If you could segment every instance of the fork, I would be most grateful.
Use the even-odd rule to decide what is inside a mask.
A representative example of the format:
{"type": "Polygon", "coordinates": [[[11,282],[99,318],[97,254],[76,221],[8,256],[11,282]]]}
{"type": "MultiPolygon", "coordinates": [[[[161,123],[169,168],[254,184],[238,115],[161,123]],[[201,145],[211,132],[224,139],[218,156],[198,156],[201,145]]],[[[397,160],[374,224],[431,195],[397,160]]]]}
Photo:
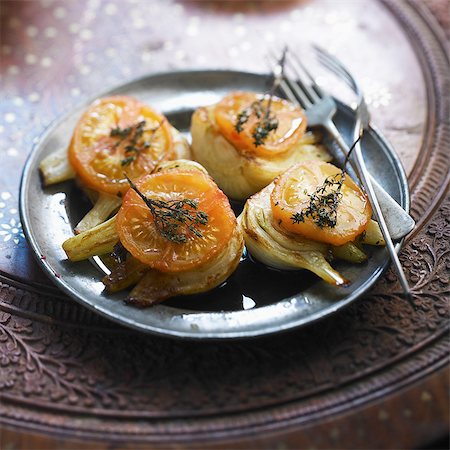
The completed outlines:
{"type": "Polygon", "coordinates": [[[369,173],[366,167],[361,148],[361,138],[364,132],[369,129],[370,119],[370,114],[362,92],[355,80],[336,58],[320,48],[316,47],[316,52],[321,63],[336,75],[342,79],[357,92],[358,98],[358,105],[356,111],[356,121],[354,131],[354,139],[356,143],[354,149],[358,171],[361,181],[365,188],[386,243],[386,245],[397,272],[401,284],[405,294],[410,297],[411,294],[409,286],[396,252],[390,235],[386,225],[384,216],[377,199],[369,173]]]}
{"type": "MultiPolygon", "coordinates": [[[[292,53],[288,60],[284,53],[285,62],[288,63],[295,76],[295,82],[285,76],[278,82],[279,88],[288,99],[295,104],[299,104],[305,111],[308,119],[308,127],[323,127],[331,136],[345,155],[349,153],[349,148],[334,123],[332,119],[337,111],[336,103],[332,97],[324,92],[300,61],[292,53]],[[310,82],[305,82],[300,75],[301,70],[305,73],[310,82]]],[[[375,193],[386,221],[386,225],[392,239],[399,239],[410,233],[416,224],[411,217],[383,188],[373,177],[369,174],[375,193]]],[[[362,98],[362,92],[358,85],[351,75],[340,65],[343,70],[339,71],[340,76],[358,96],[358,98],[362,98]],[[342,73],[346,74],[345,78],[342,73]]],[[[327,53],[315,47],[320,61],[331,71],[331,63],[327,63],[327,53]]],[[[283,73],[283,69],[277,60],[273,70],[275,78],[279,78],[283,73]]],[[[274,59],[273,54],[270,59],[274,59]]]]}
{"type": "MultiPolygon", "coordinates": [[[[355,134],[354,138],[356,142],[354,148],[358,172],[362,183],[365,188],[379,224],[388,250],[406,296],[410,297],[411,293],[404,273],[393,244],[392,239],[376,195],[373,184],[373,179],[367,169],[362,154],[360,140],[364,131],[369,128],[370,115],[361,90],[355,80],[337,59],[320,48],[314,47],[322,64],[346,82],[358,95],[358,106],[356,112],[355,134]]],[[[304,82],[299,75],[300,70],[296,69],[296,83],[284,76],[284,64],[286,60],[286,48],[277,70],[274,74],[280,87],[291,101],[300,105],[305,109],[308,119],[312,116],[314,122],[309,121],[310,126],[322,125],[333,135],[348,158],[349,152],[339,132],[333,123],[332,118],[336,111],[336,105],[331,96],[325,94],[299,60],[296,61],[298,65],[305,73],[309,79],[310,85],[304,82]]],[[[389,197],[408,218],[409,216],[394,200],[389,197]]],[[[411,219],[413,228],[415,222],[411,219]]],[[[292,60],[289,65],[293,65],[292,60]]]]}

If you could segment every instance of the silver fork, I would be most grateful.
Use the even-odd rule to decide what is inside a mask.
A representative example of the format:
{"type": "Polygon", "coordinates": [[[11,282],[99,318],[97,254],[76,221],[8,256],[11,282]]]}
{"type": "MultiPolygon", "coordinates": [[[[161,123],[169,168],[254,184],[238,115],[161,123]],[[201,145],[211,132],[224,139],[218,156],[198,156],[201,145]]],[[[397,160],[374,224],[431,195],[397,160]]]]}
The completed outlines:
{"type": "MultiPolygon", "coordinates": [[[[380,206],[373,185],[373,179],[367,169],[362,155],[360,139],[364,130],[369,129],[370,115],[361,90],[355,80],[337,59],[323,50],[316,48],[321,63],[346,82],[358,95],[358,104],[355,128],[355,151],[358,173],[365,188],[379,224],[388,250],[406,296],[411,296],[410,289],[393,244],[391,236],[380,206]]],[[[346,156],[349,150],[332,120],[336,110],[336,105],[332,97],[324,93],[300,61],[296,60],[297,65],[302,69],[309,79],[310,84],[304,82],[299,75],[300,71],[292,62],[293,58],[289,60],[290,66],[294,65],[296,78],[295,82],[284,76],[284,65],[286,61],[286,48],[274,74],[276,82],[290,100],[300,105],[306,110],[309,126],[316,126],[320,125],[326,128],[336,140],[346,156]]],[[[383,190],[384,192],[409,220],[409,215],[383,190]]],[[[415,226],[413,219],[409,227],[408,232],[415,226]]],[[[388,218],[393,206],[389,205],[388,218]]]]}
{"type": "MultiPolygon", "coordinates": [[[[305,111],[308,119],[308,127],[324,127],[335,141],[346,157],[349,149],[332,119],[338,110],[334,99],[323,91],[299,60],[291,53],[290,58],[286,58],[286,63],[295,74],[295,81],[285,77],[279,81],[279,87],[286,97],[295,104],[299,104],[305,111]],[[305,82],[300,75],[301,70],[305,73],[310,82],[305,82]]],[[[392,239],[399,239],[407,235],[415,227],[415,222],[409,215],[383,188],[369,173],[374,191],[386,220],[386,225],[392,239]]],[[[346,69],[342,68],[347,75],[344,80],[357,95],[362,99],[362,93],[358,85],[346,69]]],[[[331,69],[325,62],[328,54],[316,48],[320,60],[326,67],[331,69]]],[[[277,61],[274,71],[275,78],[280,76],[282,69],[277,61]]]]}
{"type": "Polygon", "coordinates": [[[361,90],[356,82],[339,60],[325,51],[316,47],[316,52],[321,63],[336,75],[345,81],[358,94],[358,104],[356,112],[356,122],[354,132],[354,140],[356,143],[353,150],[355,156],[358,172],[362,183],[365,188],[386,243],[387,248],[405,294],[411,296],[409,286],[387,227],[384,216],[377,198],[371,178],[364,161],[361,148],[361,138],[364,132],[369,129],[370,119],[370,114],[368,108],[361,90]]]}

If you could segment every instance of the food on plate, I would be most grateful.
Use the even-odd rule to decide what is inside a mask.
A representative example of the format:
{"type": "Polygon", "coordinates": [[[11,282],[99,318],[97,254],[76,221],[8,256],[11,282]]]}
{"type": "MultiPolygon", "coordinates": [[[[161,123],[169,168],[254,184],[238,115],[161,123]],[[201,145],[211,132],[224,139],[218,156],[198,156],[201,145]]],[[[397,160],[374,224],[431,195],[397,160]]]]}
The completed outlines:
{"type": "Polygon", "coordinates": [[[237,200],[244,200],[267,185],[277,176],[296,163],[308,160],[316,160],[331,161],[331,156],[320,142],[322,137],[316,132],[306,131],[307,121],[303,110],[289,102],[271,95],[261,95],[250,92],[232,92],[215,105],[199,108],[194,112],[191,125],[192,145],[192,152],[195,160],[199,161],[208,171],[223,191],[230,197],[237,200]]]}
{"type": "Polygon", "coordinates": [[[247,249],[254,258],[269,266],[281,269],[308,269],[327,282],[334,285],[344,285],[349,282],[329,264],[328,259],[332,257],[346,260],[353,263],[359,263],[367,259],[361,244],[380,245],[386,244],[377,223],[371,219],[371,209],[366,196],[348,174],[331,164],[321,161],[310,161],[294,165],[257,194],[253,195],[246,203],[243,211],[238,220],[242,228],[247,249]]]}
{"type": "Polygon", "coordinates": [[[197,162],[192,160],[182,159],[176,159],[178,160],[165,161],[159,164],[154,171],[155,172],[167,171],[172,170],[198,171],[199,171],[206,175],[209,175],[205,168],[197,162]]]}
{"type": "Polygon", "coordinates": [[[274,218],[282,229],[315,240],[335,245],[342,245],[354,239],[364,231],[372,213],[371,207],[367,197],[358,185],[343,171],[330,163],[314,161],[295,165],[278,177],[274,182],[274,187],[271,193],[271,206],[274,218]]]}
{"type": "Polygon", "coordinates": [[[135,98],[127,96],[112,96],[95,100],[83,114],[75,127],[68,150],[59,151],[48,156],[40,164],[43,182],[46,186],[76,177],[80,185],[88,191],[88,195],[95,205],[75,229],[79,232],[88,229],[102,222],[115,210],[120,206],[121,198],[129,188],[125,173],[133,179],[153,171],[157,165],[163,161],[190,157],[190,150],[186,141],[177,130],[170,125],[166,118],[135,98]]]}
{"type": "Polygon", "coordinates": [[[242,233],[227,198],[214,182],[197,163],[186,161],[167,163],[152,174],[128,181],[131,187],[126,193],[117,215],[105,222],[65,241],[63,247],[70,260],[77,261],[97,255],[112,253],[121,255],[120,260],[104,280],[107,290],[111,293],[136,285],[127,298],[129,302],[141,305],[150,305],[174,296],[203,292],[219,285],[236,269],[242,254],[244,243],[242,233]]]}
{"type": "Polygon", "coordinates": [[[163,116],[135,98],[124,96],[113,96],[96,100],[81,117],[73,133],[68,149],[48,155],[39,165],[45,186],[74,178],[94,205],[74,230],[76,235],[63,242],[63,248],[71,262],[98,256],[110,272],[102,279],[107,293],[113,293],[130,289],[126,302],[142,306],[153,305],[171,297],[204,292],[222,284],[238,266],[245,244],[251,256],[267,265],[279,269],[308,269],[330,284],[341,286],[349,282],[329,264],[333,258],[361,264],[367,257],[362,244],[385,245],[377,223],[371,220],[372,210],[365,194],[346,172],[329,163],[332,158],[323,144],[319,133],[308,131],[306,117],[302,109],[273,95],[273,90],[267,95],[245,92],[232,92],[215,105],[199,108],[191,118],[192,153],[186,140],[163,116]],[[237,221],[226,195],[237,200],[248,199],[237,221]]]}

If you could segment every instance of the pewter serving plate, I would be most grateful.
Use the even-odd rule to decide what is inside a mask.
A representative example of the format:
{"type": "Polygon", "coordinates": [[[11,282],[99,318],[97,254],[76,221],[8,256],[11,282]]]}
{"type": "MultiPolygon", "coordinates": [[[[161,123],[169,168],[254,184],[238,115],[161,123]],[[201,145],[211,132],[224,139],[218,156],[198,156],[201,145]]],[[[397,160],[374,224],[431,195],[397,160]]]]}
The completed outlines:
{"type": "MultiPolygon", "coordinates": [[[[352,283],[349,287],[341,288],[332,287],[307,271],[279,271],[268,268],[254,261],[245,253],[236,272],[221,286],[201,295],[174,298],[154,307],[139,309],[124,303],[126,292],[110,295],[106,294],[101,279],[104,274],[92,261],[69,262],[61,246],[64,241],[73,235],[73,228],[89,207],[72,181],[47,188],[42,187],[37,165],[43,158],[58,149],[67,147],[74,127],[86,104],[62,118],[51,127],[35,146],[25,166],[21,185],[20,210],[24,231],[40,265],[60,289],[85,306],[112,320],[140,331],[169,336],[198,339],[214,339],[241,338],[275,333],[312,323],[344,308],[368,290],[381,275],[389,263],[388,252],[383,248],[365,247],[370,256],[366,263],[357,266],[336,260],[332,265],[352,283]]],[[[228,71],[197,71],[156,74],[132,82],[100,95],[123,94],[134,96],[165,114],[173,125],[188,136],[191,114],[197,107],[214,103],[231,90],[268,91],[268,76],[228,71]]],[[[362,145],[368,168],[377,180],[405,210],[409,210],[409,195],[406,178],[399,159],[384,138],[372,128],[364,137],[362,145]]],[[[340,104],[335,121],[347,141],[350,141],[354,117],[352,111],[340,104]]],[[[237,214],[243,205],[233,204],[237,214]]]]}

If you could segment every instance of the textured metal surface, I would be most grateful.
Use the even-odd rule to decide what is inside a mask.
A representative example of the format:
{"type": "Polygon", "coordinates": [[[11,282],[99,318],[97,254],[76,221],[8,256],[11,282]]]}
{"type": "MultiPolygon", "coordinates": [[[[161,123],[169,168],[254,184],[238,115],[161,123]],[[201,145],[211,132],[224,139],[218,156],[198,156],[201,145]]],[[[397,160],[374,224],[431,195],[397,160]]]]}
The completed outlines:
{"type": "Polygon", "coordinates": [[[240,446],[264,448],[262,440],[276,446],[319,448],[380,447],[421,448],[431,436],[448,428],[448,378],[432,389],[416,390],[448,363],[450,201],[448,197],[449,99],[449,64],[442,33],[421,2],[323,1],[310,2],[258,3],[259,12],[246,2],[153,2],[142,28],[144,2],[22,2],[2,2],[2,75],[0,204],[1,220],[0,268],[2,275],[0,294],[0,407],[2,424],[24,430],[137,448],[138,442],[197,447],[204,443],[228,448],[231,441],[240,446]],[[389,271],[364,298],[330,319],[286,335],[247,342],[202,343],[180,342],[133,333],[102,319],[58,293],[34,263],[22,235],[17,210],[19,176],[34,137],[40,135],[46,125],[79,102],[78,96],[90,97],[104,88],[155,69],[213,67],[260,71],[264,50],[272,41],[283,41],[288,35],[296,47],[310,39],[335,52],[364,83],[374,121],[393,144],[408,172],[412,197],[411,210],[419,225],[400,254],[414,293],[412,304],[402,299],[395,275],[389,271]],[[360,59],[355,56],[362,46],[365,50],[360,59]]]}

